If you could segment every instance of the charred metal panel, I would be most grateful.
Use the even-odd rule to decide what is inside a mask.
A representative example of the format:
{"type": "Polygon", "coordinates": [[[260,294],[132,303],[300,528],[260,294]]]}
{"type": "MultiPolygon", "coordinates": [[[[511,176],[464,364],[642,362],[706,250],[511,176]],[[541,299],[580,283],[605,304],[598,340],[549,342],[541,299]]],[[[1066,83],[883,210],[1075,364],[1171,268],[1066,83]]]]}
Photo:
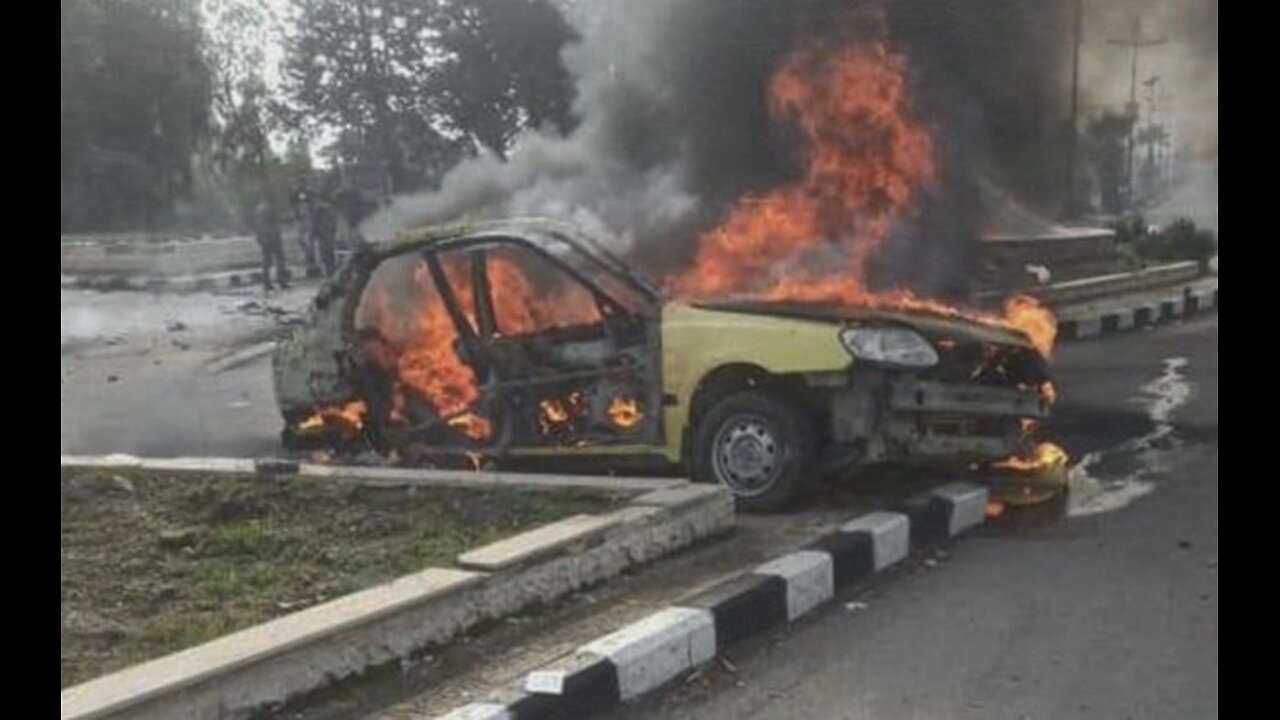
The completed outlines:
{"type": "Polygon", "coordinates": [[[952,384],[919,379],[916,374],[877,369],[859,368],[850,373],[847,387],[830,392],[831,434],[833,441],[842,445],[861,448],[860,460],[865,463],[917,457],[955,457],[994,458],[1005,457],[1020,449],[1022,442],[1019,422],[1025,418],[1039,418],[1047,415],[1038,391],[973,384],[952,384]]]}
{"type": "Polygon", "coordinates": [[[884,426],[884,435],[890,456],[898,459],[925,456],[945,456],[995,458],[1005,457],[1019,450],[1022,443],[1015,420],[978,420],[963,416],[916,416],[894,415],[884,426]]]}
{"type": "Polygon", "coordinates": [[[1020,444],[1014,437],[1005,436],[952,435],[926,433],[922,435],[914,435],[908,439],[895,437],[889,443],[899,451],[893,455],[900,459],[915,457],[1000,458],[1016,453],[1020,448],[1020,444]]]}
{"type": "Polygon", "coordinates": [[[939,361],[936,366],[920,373],[918,378],[947,383],[971,385],[1008,386],[1024,385],[1035,386],[1048,379],[1043,358],[1032,348],[1015,345],[938,340],[933,344],[939,355],[939,361]]]}
{"type": "Polygon", "coordinates": [[[879,432],[889,406],[888,401],[889,380],[884,372],[874,369],[865,369],[852,373],[852,380],[846,379],[847,387],[834,391],[831,400],[832,436],[838,443],[867,439],[879,432]]]}
{"type": "Polygon", "coordinates": [[[294,330],[289,337],[278,344],[273,357],[273,377],[278,405],[287,420],[313,412],[315,407],[343,402],[351,399],[353,390],[346,377],[343,364],[346,355],[342,329],[342,303],[330,303],[323,309],[314,309],[306,325],[294,330]]]}
{"type": "Polygon", "coordinates": [[[1020,390],[1016,388],[975,385],[956,385],[933,381],[902,378],[892,385],[891,406],[894,411],[910,411],[936,413],[958,413],[989,416],[1011,416],[1031,418],[1047,417],[1047,410],[1043,405],[1039,390],[1020,390]]]}

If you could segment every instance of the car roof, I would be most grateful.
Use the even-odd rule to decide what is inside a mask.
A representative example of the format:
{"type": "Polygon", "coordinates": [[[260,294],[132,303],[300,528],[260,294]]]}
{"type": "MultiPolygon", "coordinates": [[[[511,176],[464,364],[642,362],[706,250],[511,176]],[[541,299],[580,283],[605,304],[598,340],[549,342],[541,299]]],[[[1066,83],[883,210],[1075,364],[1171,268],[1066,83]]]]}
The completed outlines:
{"type": "Polygon", "coordinates": [[[546,217],[516,217],[512,218],[466,220],[449,223],[426,225],[398,232],[386,239],[370,241],[369,245],[378,255],[391,255],[414,248],[462,239],[506,236],[525,240],[545,250],[550,242],[564,243],[587,256],[607,269],[624,276],[640,286],[651,296],[661,297],[659,286],[573,223],[546,217]]]}

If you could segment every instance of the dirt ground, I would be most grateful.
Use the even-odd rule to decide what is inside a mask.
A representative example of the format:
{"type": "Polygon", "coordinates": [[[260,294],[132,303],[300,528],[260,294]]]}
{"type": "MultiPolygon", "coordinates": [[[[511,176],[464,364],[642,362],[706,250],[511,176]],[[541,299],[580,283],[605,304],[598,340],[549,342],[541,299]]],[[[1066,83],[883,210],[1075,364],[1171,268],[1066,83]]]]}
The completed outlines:
{"type": "Polygon", "coordinates": [[[61,683],[64,687],[432,565],[449,565],[460,551],[572,514],[604,510],[622,501],[565,492],[404,488],[377,488],[336,480],[63,469],[61,477],[61,683]]]}

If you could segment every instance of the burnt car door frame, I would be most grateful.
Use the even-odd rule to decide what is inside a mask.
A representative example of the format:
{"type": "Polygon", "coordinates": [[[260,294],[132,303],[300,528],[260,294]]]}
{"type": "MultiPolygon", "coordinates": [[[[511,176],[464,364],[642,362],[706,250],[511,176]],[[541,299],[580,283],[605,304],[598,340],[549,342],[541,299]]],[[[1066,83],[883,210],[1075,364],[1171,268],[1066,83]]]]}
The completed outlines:
{"type": "MultiPolygon", "coordinates": [[[[378,263],[415,252],[421,257],[456,332],[460,360],[472,366],[481,395],[473,405],[475,412],[493,423],[493,437],[471,445],[461,440],[456,446],[421,447],[425,450],[447,453],[478,451],[494,455],[542,450],[588,454],[636,447],[638,452],[663,444],[662,396],[659,295],[653,288],[606,262],[570,238],[557,233],[527,234],[505,230],[442,238],[412,250],[384,255],[378,263]],[[615,351],[609,358],[631,361],[597,368],[518,379],[502,378],[491,343],[511,340],[501,337],[487,258],[491,249],[509,247],[531,252],[589,292],[600,316],[601,333],[615,351]],[[592,437],[593,442],[576,443],[573,434],[557,443],[547,434],[516,433],[513,424],[529,420],[530,399],[541,385],[551,387],[573,383],[587,386],[617,377],[627,378],[622,384],[640,388],[641,415],[634,430],[625,431],[615,426],[616,438],[592,437]],[[573,266],[543,246],[551,240],[629,288],[640,300],[640,307],[631,309],[573,266]],[[473,326],[441,261],[441,255],[456,252],[466,254],[475,316],[473,326]]],[[[532,337],[557,330],[553,328],[525,337],[532,337]]]]}

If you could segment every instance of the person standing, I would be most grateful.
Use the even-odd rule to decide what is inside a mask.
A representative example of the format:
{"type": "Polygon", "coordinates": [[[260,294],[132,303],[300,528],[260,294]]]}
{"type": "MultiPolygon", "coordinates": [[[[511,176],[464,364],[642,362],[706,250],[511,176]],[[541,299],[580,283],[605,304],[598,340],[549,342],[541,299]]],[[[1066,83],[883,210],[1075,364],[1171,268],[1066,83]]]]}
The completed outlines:
{"type": "Polygon", "coordinates": [[[274,265],[276,282],[281,289],[289,287],[279,220],[274,208],[269,200],[263,200],[256,206],[254,214],[254,225],[255,237],[262,253],[262,281],[265,290],[269,291],[273,288],[271,280],[272,265],[274,265]]]}
{"type": "Polygon", "coordinates": [[[312,201],[312,212],[309,224],[310,229],[313,234],[313,243],[316,248],[325,276],[332,277],[336,270],[336,258],[335,247],[337,228],[337,215],[334,206],[324,196],[315,196],[312,201]]]}
{"type": "Polygon", "coordinates": [[[359,230],[359,225],[364,213],[364,200],[359,190],[348,184],[344,184],[337,192],[334,197],[334,210],[342,218],[344,233],[344,245],[349,248],[353,248],[361,244],[362,240],[359,230]]]}
{"type": "Polygon", "coordinates": [[[292,193],[291,202],[298,225],[297,242],[303,254],[307,277],[318,277],[320,272],[317,260],[316,235],[312,227],[315,205],[320,200],[317,196],[307,185],[302,184],[292,193]]]}

